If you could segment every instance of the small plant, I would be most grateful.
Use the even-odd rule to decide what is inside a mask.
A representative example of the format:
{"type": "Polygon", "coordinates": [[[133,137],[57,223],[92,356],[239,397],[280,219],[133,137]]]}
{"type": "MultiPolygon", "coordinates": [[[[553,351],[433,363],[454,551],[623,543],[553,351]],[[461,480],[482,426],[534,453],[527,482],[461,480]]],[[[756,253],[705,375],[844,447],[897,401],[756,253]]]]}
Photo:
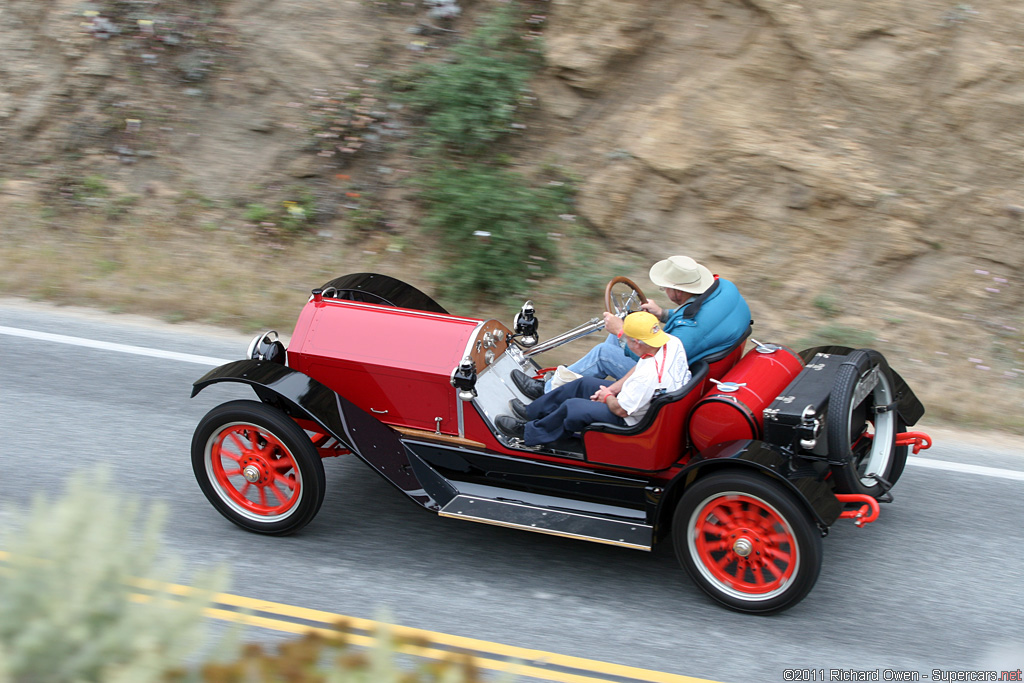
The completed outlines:
{"type": "Polygon", "coordinates": [[[569,188],[563,183],[556,182],[534,187],[521,175],[503,168],[470,163],[466,167],[437,166],[423,182],[422,198],[426,204],[425,226],[440,235],[444,246],[457,256],[446,269],[440,280],[442,292],[458,297],[466,297],[481,293],[509,293],[521,291],[527,280],[550,272],[555,251],[547,230],[565,210],[569,188]]]}
{"type": "Polygon", "coordinates": [[[871,347],[876,341],[876,337],[872,332],[840,324],[832,324],[816,328],[813,333],[799,342],[800,346],[805,347],[824,345],[840,345],[855,348],[871,347]]]}
{"type": "Polygon", "coordinates": [[[97,259],[96,263],[96,267],[99,273],[103,275],[109,275],[122,269],[124,265],[121,261],[109,259],[97,259]]]}
{"type": "Polygon", "coordinates": [[[313,196],[307,192],[303,192],[298,200],[283,200],[278,208],[273,208],[257,203],[248,204],[243,214],[243,219],[249,223],[255,224],[266,232],[274,236],[295,235],[311,224],[314,220],[315,208],[315,202],[313,196]]]}
{"type": "Polygon", "coordinates": [[[291,200],[287,200],[282,203],[283,212],[278,221],[282,229],[290,233],[297,233],[309,225],[313,221],[314,206],[314,202],[311,195],[305,194],[300,201],[291,200]]]}
{"type": "Polygon", "coordinates": [[[273,211],[265,206],[261,204],[252,203],[247,205],[243,217],[245,221],[257,224],[270,221],[273,215],[273,211]]]}
{"type": "Polygon", "coordinates": [[[817,296],[813,299],[813,305],[823,313],[826,317],[833,318],[841,314],[842,310],[840,305],[834,295],[830,293],[824,293],[817,296]]]}
{"type": "Polygon", "coordinates": [[[462,43],[452,49],[453,59],[426,67],[417,79],[410,82],[412,88],[406,97],[415,108],[424,113],[428,135],[443,148],[459,154],[478,155],[489,149],[492,144],[510,132],[526,95],[528,81],[539,64],[539,56],[533,51],[535,46],[524,39],[519,8],[514,2],[490,16],[487,22],[462,43]]]}
{"type": "Polygon", "coordinates": [[[361,233],[369,233],[378,230],[384,223],[385,215],[382,210],[370,207],[358,207],[350,208],[346,214],[349,226],[354,230],[361,233]]]}
{"type": "Polygon", "coordinates": [[[94,175],[90,175],[83,178],[81,185],[81,189],[85,196],[90,197],[105,197],[110,194],[110,190],[102,176],[94,175]]]}
{"type": "Polygon", "coordinates": [[[129,194],[118,197],[108,203],[106,210],[107,217],[112,220],[117,220],[128,214],[133,206],[137,205],[140,199],[139,195],[133,195],[129,194]]]}

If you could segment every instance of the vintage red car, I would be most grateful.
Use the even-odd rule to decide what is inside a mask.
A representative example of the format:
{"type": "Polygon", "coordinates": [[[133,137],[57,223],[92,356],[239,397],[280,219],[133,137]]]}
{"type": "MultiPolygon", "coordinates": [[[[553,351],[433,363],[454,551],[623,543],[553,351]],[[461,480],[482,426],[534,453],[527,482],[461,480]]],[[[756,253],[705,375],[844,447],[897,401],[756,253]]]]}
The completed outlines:
{"type": "MultiPolygon", "coordinates": [[[[670,537],[679,561],[705,593],[730,608],[751,613],[774,613],[798,603],[816,583],[822,560],[822,538],[839,518],[852,518],[858,526],[874,520],[905,465],[909,452],[930,445],[927,435],[906,431],[925,410],[910,388],[877,351],[833,346],[795,351],[743,338],[729,351],[691,363],[692,379],[681,389],[655,398],[641,423],[630,427],[597,424],[550,447],[530,447],[494,428],[512,398],[525,399],[510,379],[513,368],[540,375],[535,356],[602,326],[597,319],[540,344],[533,306],[527,301],[511,329],[500,322],[451,315],[418,289],[386,275],[363,273],[339,277],[314,291],[299,316],[287,350],[273,331],[257,336],[244,359],[216,368],[194,383],[193,396],[211,384],[228,381],[251,385],[259,401],[230,401],[214,408],[199,423],[192,442],[192,466],[203,493],[221,514],[244,529],[274,535],[294,533],[315,518],[325,494],[324,458],[350,454],[362,460],[413,501],[438,515],[645,550],[670,537]]],[[[608,309],[623,316],[645,299],[637,286],[624,278],[614,278],[605,292],[608,309]]]]}

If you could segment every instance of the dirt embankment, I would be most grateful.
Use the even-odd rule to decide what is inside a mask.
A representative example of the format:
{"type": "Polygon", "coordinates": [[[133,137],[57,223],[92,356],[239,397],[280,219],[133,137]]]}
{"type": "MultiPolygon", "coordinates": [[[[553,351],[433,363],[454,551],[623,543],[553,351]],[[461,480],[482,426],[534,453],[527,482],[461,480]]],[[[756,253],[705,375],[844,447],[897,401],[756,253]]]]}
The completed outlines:
{"type": "MultiPolygon", "coordinates": [[[[876,346],[887,353],[940,417],[1024,430],[1024,290],[1020,279],[1024,262],[1024,6],[1013,0],[961,3],[926,0],[700,0],[552,0],[543,20],[546,67],[532,85],[538,102],[513,150],[526,164],[559,163],[580,177],[577,216],[601,257],[587,276],[598,282],[622,269],[642,282],[648,263],[669,253],[689,253],[740,285],[756,313],[755,335],[797,346],[822,341],[876,346]]],[[[413,126],[400,104],[383,98],[364,103],[369,119],[350,160],[318,155],[317,96],[357,88],[369,93],[385,71],[439,57],[496,3],[476,0],[451,24],[431,19],[419,1],[224,0],[197,14],[174,2],[95,2],[13,0],[0,9],[0,233],[5,243],[0,284],[6,292],[230,324],[291,323],[297,294],[341,271],[372,268],[402,275],[429,290],[439,257],[416,227],[417,208],[403,182],[415,165],[401,153],[413,126]],[[317,215],[309,237],[283,246],[263,224],[287,219],[285,203],[317,215]],[[351,220],[371,193],[385,212],[368,231],[351,220]],[[109,31],[102,10],[114,10],[109,31]]],[[[589,290],[564,279],[541,287],[541,306],[568,297],[575,302],[563,318],[598,305],[589,290]]]]}

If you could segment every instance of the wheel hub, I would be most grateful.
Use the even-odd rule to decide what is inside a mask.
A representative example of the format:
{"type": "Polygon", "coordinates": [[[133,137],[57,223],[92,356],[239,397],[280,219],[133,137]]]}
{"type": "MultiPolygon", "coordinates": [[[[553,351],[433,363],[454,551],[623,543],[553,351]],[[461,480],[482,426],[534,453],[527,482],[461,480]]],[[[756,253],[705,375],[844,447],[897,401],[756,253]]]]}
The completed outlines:
{"type": "Polygon", "coordinates": [[[733,545],[733,552],[734,552],[741,557],[748,557],[753,550],[753,545],[749,539],[745,537],[738,538],[733,545]]]}
{"type": "Polygon", "coordinates": [[[249,464],[241,471],[246,480],[252,483],[258,482],[261,478],[262,474],[257,466],[249,464]]]}

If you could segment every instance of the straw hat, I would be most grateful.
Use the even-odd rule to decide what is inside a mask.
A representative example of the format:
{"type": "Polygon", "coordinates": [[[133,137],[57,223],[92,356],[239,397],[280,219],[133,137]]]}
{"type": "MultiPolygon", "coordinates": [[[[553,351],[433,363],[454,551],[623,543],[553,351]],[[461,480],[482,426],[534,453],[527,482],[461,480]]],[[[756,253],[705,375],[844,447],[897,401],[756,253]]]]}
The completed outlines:
{"type": "Polygon", "coordinates": [[[710,270],[689,257],[680,255],[675,255],[656,263],[651,267],[649,275],[652,282],[659,286],[683,291],[695,294],[701,294],[711,286],[714,281],[714,277],[710,270]]]}

